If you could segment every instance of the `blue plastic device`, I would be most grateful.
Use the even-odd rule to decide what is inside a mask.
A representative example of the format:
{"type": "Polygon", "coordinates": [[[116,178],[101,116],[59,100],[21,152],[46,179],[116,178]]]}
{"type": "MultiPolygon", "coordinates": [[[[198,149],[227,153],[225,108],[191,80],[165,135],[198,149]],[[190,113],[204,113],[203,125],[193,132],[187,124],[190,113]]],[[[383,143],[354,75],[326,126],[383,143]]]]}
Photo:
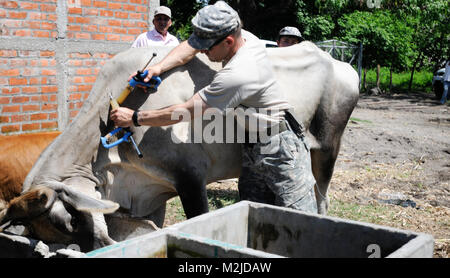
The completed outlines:
{"type": "Polygon", "coordinates": [[[101,137],[101,141],[103,146],[108,149],[116,146],[122,143],[123,142],[128,142],[128,140],[129,136],[133,133],[129,132],[126,132],[123,137],[114,142],[109,144],[108,142],[108,138],[114,135],[123,129],[121,128],[123,127],[119,127],[108,133],[109,134],[104,137],[101,137]]]}
{"type": "Polygon", "coordinates": [[[145,82],[143,81],[144,79],[148,74],[148,70],[143,71],[145,72],[138,71],[138,74],[136,75],[130,80],[129,85],[133,87],[134,88],[137,84],[151,88],[157,89],[161,82],[161,78],[158,76],[152,76],[152,77],[149,82],[145,82]]]}

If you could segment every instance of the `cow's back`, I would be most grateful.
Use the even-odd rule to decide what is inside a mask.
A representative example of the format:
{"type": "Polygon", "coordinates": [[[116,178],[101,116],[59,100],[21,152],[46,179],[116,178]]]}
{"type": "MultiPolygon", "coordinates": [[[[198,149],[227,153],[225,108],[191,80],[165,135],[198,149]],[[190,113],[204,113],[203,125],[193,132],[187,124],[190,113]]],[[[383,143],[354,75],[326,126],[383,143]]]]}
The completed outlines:
{"type": "Polygon", "coordinates": [[[313,148],[320,148],[321,143],[329,139],[323,136],[332,136],[336,134],[325,130],[336,128],[329,126],[336,125],[340,130],[344,128],[348,118],[357,102],[359,91],[358,87],[359,81],[356,71],[348,64],[334,59],[311,42],[306,41],[291,47],[268,49],[269,54],[278,80],[283,93],[293,107],[294,115],[306,128],[313,148]]]}

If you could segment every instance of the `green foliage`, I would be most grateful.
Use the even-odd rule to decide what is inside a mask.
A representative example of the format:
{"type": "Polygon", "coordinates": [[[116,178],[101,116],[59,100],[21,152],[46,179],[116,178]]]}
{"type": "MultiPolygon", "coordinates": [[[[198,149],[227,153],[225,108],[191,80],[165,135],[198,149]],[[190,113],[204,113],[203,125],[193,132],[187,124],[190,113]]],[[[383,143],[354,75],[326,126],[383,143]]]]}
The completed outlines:
{"type": "Polygon", "coordinates": [[[303,32],[303,36],[308,40],[313,41],[321,41],[331,39],[332,35],[335,25],[330,14],[319,15],[315,14],[314,9],[315,5],[308,5],[303,1],[297,1],[298,8],[297,15],[297,21],[300,28],[303,32]]]}
{"type": "Polygon", "coordinates": [[[191,21],[197,12],[203,5],[202,3],[195,0],[167,0],[165,1],[160,1],[160,5],[169,6],[172,12],[172,20],[173,24],[169,31],[173,34],[180,40],[185,40],[189,37],[192,32],[192,26],[191,21]]]}
{"type": "Polygon", "coordinates": [[[175,35],[180,41],[187,40],[192,32],[192,24],[189,22],[184,24],[180,22],[177,27],[178,27],[175,33],[175,35]]]}
{"type": "Polygon", "coordinates": [[[450,33],[447,28],[450,24],[448,0],[386,0],[386,6],[392,10],[394,16],[398,17],[405,21],[414,31],[410,42],[414,51],[412,58],[418,64],[422,67],[436,66],[444,57],[449,55],[450,43],[450,33]]]}
{"type": "Polygon", "coordinates": [[[305,38],[311,41],[320,41],[332,39],[338,39],[337,35],[339,31],[338,19],[345,14],[358,10],[364,9],[365,5],[359,1],[349,0],[296,0],[298,9],[297,12],[297,22],[303,32],[304,32],[305,38]]]}
{"type": "Polygon", "coordinates": [[[303,27],[303,37],[307,38],[307,40],[314,41],[323,41],[332,38],[332,34],[335,27],[335,25],[330,15],[318,16],[311,16],[306,14],[301,11],[299,11],[298,15],[299,25],[303,27]]]}
{"type": "Polygon", "coordinates": [[[370,68],[376,67],[377,64],[391,67],[398,70],[403,70],[410,66],[411,62],[410,57],[413,52],[410,42],[412,38],[413,30],[406,22],[393,16],[391,12],[382,10],[376,10],[374,11],[356,11],[350,14],[344,15],[338,22],[341,29],[341,39],[356,44],[362,41],[364,49],[364,53],[363,66],[370,68]]]}

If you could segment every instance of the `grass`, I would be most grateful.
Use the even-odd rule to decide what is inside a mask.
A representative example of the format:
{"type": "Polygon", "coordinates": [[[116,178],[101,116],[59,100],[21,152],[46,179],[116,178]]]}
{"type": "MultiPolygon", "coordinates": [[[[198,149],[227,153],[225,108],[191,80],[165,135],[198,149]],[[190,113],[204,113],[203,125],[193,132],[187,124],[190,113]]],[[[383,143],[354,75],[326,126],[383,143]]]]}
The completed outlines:
{"type": "Polygon", "coordinates": [[[365,120],[353,117],[350,117],[350,121],[358,122],[363,123],[367,123],[371,124],[374,122],[367,120],[365,120]]]}
{"type": "Polygon", "coordinates": [[[180,198],[178,196],[169,200],[166,205],[166,219],[169,223],[170,225],[173,224],[186,220],[186,216],[184,212],[180,198]]]}
{"type": "Polygon", "coordinates": [[[239,195],[237,191],[238,190],[226,189],[216,189],[212,190],[208,190],[208,199],[209,207],[210,211],[213,210],[221,208],[226,206],[231,205],[239,201],[239,195]]]}
{"type": "MultiPolygon", "coordinates": [[[[432,90],[431,82],[432,84],[433,73],[430,71],[425,70],[421,71],[415,71],[412,86],[412,90],[417,90],[424,91],[430,93],[432,90]]],[[[408,89],[411,73],[412,72],[404,72],[400,73],[393,73],[392,83],[394,91],[405,91],[408,89]]],[[[380,71],[380,87],[383,89],[389,89],[389,83],[390,75],[389,68],[382,67],[380,71]]],[[[367,71],[366,80],[367,87],[370,88],[375,87],[376,81],[376,69],[367,71]]]]}
{"type": "MultiPolygon", "coordinates": [[[[208,203],[209,211],[213,211],[221,208],[227,206],[231,205],[239,201],[239,195],[237,190],[231,189],[223,189],[215,188],[213,189],[208,189],[207,196],[208,194],[208,203]]],[[[186,220],[186,216],[184,212],[180,198],[178,196],[171,199],[167,202],[166,211],[166,217],[165,221],[164,226],[168,226],[182,221],[186,220]]]]}
{"type": "Polygon", "coordinates": [[[327,215],[356,221],[367,222],[377,224],[382,224],[386,221],[394,219],[394,215],[389,207],[384,205],[376,204],[361,205],[356,203],[349,202],[345,202],[331,198],[330,202],[330,206],[327,215]]]}

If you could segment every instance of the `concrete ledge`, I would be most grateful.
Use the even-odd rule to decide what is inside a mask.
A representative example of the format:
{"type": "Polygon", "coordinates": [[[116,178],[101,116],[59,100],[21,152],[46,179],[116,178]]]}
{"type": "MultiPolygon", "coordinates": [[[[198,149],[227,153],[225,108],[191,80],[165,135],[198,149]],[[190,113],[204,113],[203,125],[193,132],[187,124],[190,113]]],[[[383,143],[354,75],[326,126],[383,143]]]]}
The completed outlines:
{"type": "Polygon", "coordinates": [[[67,245],[57,244],[50,244],[48,245],[38,240],[22,236],[5,233],[0,233],[0,243],[1,249],[0,254],[0,258],[56,258],[81,257],[85,254],[75,250],[67,249],[67,245]]]}
{"type": "MultiPolygon", "coordinates": [[[[115,247],[111,246],[87,254],[88,257],[141,257],[143,246],[153,246],[165,250],[167,257],[219,257],[223,258],[258,257],[332,258],[421,257],[432,257],[434,240],[431,235],[402,230],[384,226],[302,212],[296,210],[251,202],[243,201],[215,211],[195,217],[159,231],[166,236],[156,239],[150,235],[135,238],[131,241],[119,243],[122,253],[110,251],[115,247]]],[[[145,257],[154,255],[147,252],[145,257]]]]}
{"type": "Polygon", "coordinates": [[[84,254],[88,258],[280,258],[280,256],[245,247],[198,236],[193,234],[181,233],[173,230],[165,229],[147,235],[128,240],[84,254]]]}

